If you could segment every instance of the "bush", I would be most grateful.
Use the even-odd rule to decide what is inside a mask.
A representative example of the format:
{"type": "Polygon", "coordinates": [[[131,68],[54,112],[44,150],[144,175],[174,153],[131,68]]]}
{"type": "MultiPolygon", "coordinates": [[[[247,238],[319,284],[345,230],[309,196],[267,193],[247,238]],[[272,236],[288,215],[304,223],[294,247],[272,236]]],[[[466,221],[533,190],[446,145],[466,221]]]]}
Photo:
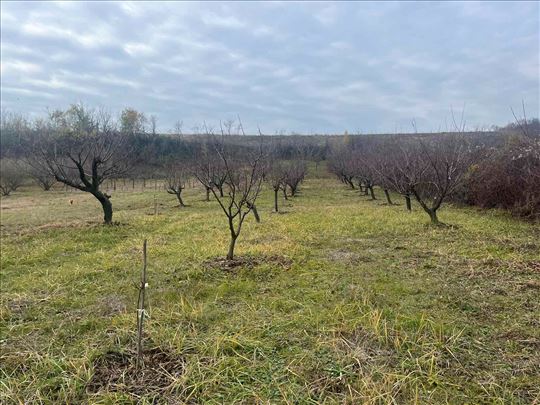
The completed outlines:
{"type": "Polygon", "coordinates": [[[471,168],[467,193],[468,202],[486,208],[502,208],[510,210],[513,214],[530,219],[540,219],[540,137],[512,136],[503,149],[498,150],[491,156],[479,164],[471,168]]]}
{"type": "Polygon", "coordinates": [[[6,159],[2,159],[0,162],[0,191],[3,196],[7,196],[21,186],[24,180],[23,172],[15,161],[6,159]]]}

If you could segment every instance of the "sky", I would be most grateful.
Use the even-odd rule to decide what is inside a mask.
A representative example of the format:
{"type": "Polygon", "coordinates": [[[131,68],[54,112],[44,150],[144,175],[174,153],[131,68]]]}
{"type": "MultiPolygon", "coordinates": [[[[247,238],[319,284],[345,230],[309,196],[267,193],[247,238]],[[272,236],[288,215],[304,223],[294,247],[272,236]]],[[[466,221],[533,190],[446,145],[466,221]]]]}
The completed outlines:
{"type": "Polygon", "coordinates": [[[520,109],[523,99],[529,116],[539,116],[540,2],[356,2],[285,2],[17,2],[1,1],[1,106],[3,111],[21,112],[31,118],[45,115],[48,109],[67,108],[71,103],[81,102],[88,106],[105,108],[116,115],[127,106],[157,117],[160,132],[172,131],[177,121],[182,121],[184,133],[198,131],[204,121],[208,127],[218,128],[220,120],[241,119],[246,132],[278,133],[409,132],[415,126],[419,132],[452,129],[452,110],[458,119],[463,111],[467,127],[471,129],[506,124],[514,119],[509,108],[520,109]]]}

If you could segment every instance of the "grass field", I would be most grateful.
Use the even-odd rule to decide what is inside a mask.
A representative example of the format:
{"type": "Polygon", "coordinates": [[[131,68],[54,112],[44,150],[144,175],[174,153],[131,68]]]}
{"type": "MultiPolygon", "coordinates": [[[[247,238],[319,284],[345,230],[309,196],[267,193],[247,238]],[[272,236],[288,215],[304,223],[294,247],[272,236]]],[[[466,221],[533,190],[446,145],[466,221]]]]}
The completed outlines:
{"type": "Polygon", "coordinates": [[[265,190],[257,204],[263,220],[258,225],[250,216],[236,245],[239,256],[282,258],[227,272],[206,264],[210,259],[226,254],[228,243],[227,223],[216,202],[204,202],[201,189],[186,189],[187,208],[178,209],[174,198],[163,191],[116,191],[112,198],[117,226],[102,227],[99,203],[87,194],[60,191],[44,192],[26,188],[2,200],[0,403],[59,403],[284,403],[297,404],[336,403],[531,404],[540,401],[540,234],[539,226],[518,221],[501,212],[445,207],[439,218],[452,227],[440,228],[427,225],[428,217],[416,207],[408,214],[402,205],[389,207],[380,201],[373,202],[329,178],[307,179],[298,197],[282,203],[284,214],[271,214],[272,192],[265,190]],[[92,385],[96,368],[115,353],[129,353],[135,346],[136,296],[141,264],[141,247],[147,237],[149,249],[149,318],[146,324],[146,345],[175,366],[162,373],[157,389],[144,375],[135,386],[128,381],[106,388],[92,385]],[[154,193],[158,203],[158,214],[154,216],[154,193]]]}

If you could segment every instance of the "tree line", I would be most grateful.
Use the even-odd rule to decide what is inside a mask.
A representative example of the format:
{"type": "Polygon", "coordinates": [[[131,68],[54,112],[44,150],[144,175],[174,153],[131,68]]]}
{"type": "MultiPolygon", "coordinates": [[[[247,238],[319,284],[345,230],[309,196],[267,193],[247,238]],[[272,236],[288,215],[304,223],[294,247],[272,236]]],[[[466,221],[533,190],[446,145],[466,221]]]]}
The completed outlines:
{"type": "Polygon", "coordinates": [[[113,222],[113,208],[110,195],[103,186],[107,180],[150,175],[164,179],[165,190],[176,197],[181,208],[186,206],[182,193],[190,179],[196,179],[206,192],[206,201],[215,200],[226,218],[231,239],[227,258],[233,259],[235,245],[247,215],[252,214],[259,220],[256,202],[264,183],[273,191],[273,210],[279,213],[279,194],[285,199],[294,197],[307,172],[307,161],[317,165],[325,159],[329,171],[350,188],[359,190],[375,201],[381,189],[387,204],[393,205],[392,195],[403,195],[406,209],[411,210],[413,200],[424,210],[433,224],[439,224],[438,210],[448,200],[488,207],[504,207],[528,218],[537,218],[540,212],[540,137],[536,120],[518,120],[503,131],[488,133],[466,133],[460,125],[453,133],[330,137],[242,135],[235,131],[233,121],[225,122],[216,129],[205,127],[198,136],[172,135],[162,136],[141,131],[144,116],[131,110],[116,120],[105,111],[89,109],[81,105],[74,105],[64,111],[52,111],[47,118],[28,122],[12,116],[2,122],[2,143],[11,147],[2,151],[0,191],[6,196],[22,184],[23,169],[46,191],[56,182],[93,195],[102,207],[104,223],[109,224],[113,222]]]}
{"type": "Polygon", "coordinates": [[[538,120],[518,120],[517,124],[508,125],[503,131],[494,133],[466,133],[458,128],[454,133],[398,135],[344,138],[342,142],[334,144],[328,156],[328,168],[341,181],[352,189],[357,188],[373,200],[377,199],[374,186],[378,186],[384,193],[387,204],[392,205],[391,192],[404,196],[406,210],[411,210],[411,200],[416,201],[429,217],[432,223],[439,224],[438,211],[445,201],[475,205],[485,208],[505,208],[522,217],[536,219],[540,218],[540,136],[538,120]]]}

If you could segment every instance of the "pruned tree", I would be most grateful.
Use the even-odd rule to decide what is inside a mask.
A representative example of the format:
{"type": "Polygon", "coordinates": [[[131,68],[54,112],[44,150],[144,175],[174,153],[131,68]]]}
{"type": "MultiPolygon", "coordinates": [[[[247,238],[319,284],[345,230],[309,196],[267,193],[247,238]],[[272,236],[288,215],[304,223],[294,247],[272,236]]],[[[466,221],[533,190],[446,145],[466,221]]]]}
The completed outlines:
{"type": "Polygon", "coordinates": [[[376,144],[374,153],[370,160],[370,164],[376,175],[380,183],[386,191],[387,194],[389,189],[402,195],[405,199],[405,204],[408,211],[412,210],[411,198],[412,192],[412,187],[415,177],[413,172],[413,168],[417,168],[414,164],[415,156],[415,152],[414,148],[409,148],[402,138],[395,136],[384,140],[376,144]]]}
{"type": "MultiPolygon", "coordinates": [[[[290,194],[293,198],[295,196],[298,190],[299,185],[304,179],[307,172],[307,166],[305,162],[296,160],[294,161],[290,161],[285,163],[284,168],[285,174],[284,185],[289,186],[290,194]]],[[[286,187],[284,190],[286,196],[286,187]]]]}
{"type": "Polygon", "coordinates": [[[24,180],[24,174],[18,164],[13,159],[5,159],[0,160],[0,191],[3,196],[8,196],[15,191],[23,184],[24,180]]]}
{"type": "MultiPolygon", "coordinates": [[[[274,212],[279,212],[278,197],[279,191],[286,188],[286,179],[287,175],[286,170],[283,163],[279,161],[272,161],[267,169],[265,177],[268,183],[272,189],[274,193],[274,212]]],[[[284,192],[286,196],[286,189],[284,192]]]]}
{"type": "Polygon", "coordinates": [[[374,151],[370,149],[366,150],[355,150],[352,164],[354,175],[358,183],[359,190],[364,191],[364,195],[370,195],[372,200],[376,200],[375,192],[374,190],[376,178],[376,174],[371,165],[370,162],[374,157],[374,151]]]}
{"type": "Polygon", "coordinates": [[[189,171],[181,164],[176,164],[168,164],[165,168],[166,173],[165,184],[165,188],[168,193],[176,196],[180,207],[185,207],[182,197],[182,191],[185,189],[188,177],[189,177],[189,171]]]}
{"type": "Polygon", "coordinates": [[[419,140],[418,160],[416,173],[418,177],[411,188],[412,193],[419,204],[430,217],[432,224],[440,224],[436,213],[446,198],[451,195],[462,182],[467,171],[473,162],[475,154],[464,136],[451,134],[447,136],[424,139],[419,140]]]}
{"type": "Polygon", "coordinates": [[[328,170],[338,178],[343,183],[347,185],[352,189],[355,189],[354,181],[356,173],[356,160],[350,150],[345,147],[340,145],[339,147],[333,147],[329,155],[328,164],[328,170]]]}
{"type": "Polygon", "coordinates": [[[432,224],[440,224],[437,213],[443,203],[463,182],[468,169],[478,156],[478,150],[474,148],[463,134],[443,134],[429,137],[415,137],[404,139],[393,138],[393,146],[387,144],[385,149],[380,153],[381,159],[377,170],[387,183],[392,185],[396,191],[406,196],[412,195],[418,203],[429,216],[432,224]]]}
{"type": "Polygon", "coordinates": [[[59,126],[51,125],[51,130],[41,132],[36,142],[29,146],[31,151],[30,160],[33,167],[47,172],[54,176],[55,180],[75,189],[92,194],[101,204],[103,211],[105,224],[112,224],[113,210],[111,200],[111,196],[100,188],[105,180],[117,178],[127,173],[130,166],[130,152],[125,135],[116,131],[113,123],[108,116],[102,116],[93,111],[80,107],[76,109],[72,108],[64,112],[55,112],[56,118],[61,118],[64,122],[59,126]]]}
{"type": "Polygon", "coordinates": [[[256,200],[259,195],[264,175],[265,164],[264,159],[265,155],[261,144],[256,150],[244,151],[232,145],[228,136],[222,134],[222,136],[211,136],[214,156],[224,170],[225,176],[223,196],[213,180],[214,176],[212,172],[213,168],[211,165],[202,165],[199,170],[199,179],[211,192],[227,218],[230,235],[230,241],[226,260],[233,260],[236,242],[239,236],[246,217],[254,209],[256,200]],[[203,173],[204,169],[208,172],[203,173]]]}

